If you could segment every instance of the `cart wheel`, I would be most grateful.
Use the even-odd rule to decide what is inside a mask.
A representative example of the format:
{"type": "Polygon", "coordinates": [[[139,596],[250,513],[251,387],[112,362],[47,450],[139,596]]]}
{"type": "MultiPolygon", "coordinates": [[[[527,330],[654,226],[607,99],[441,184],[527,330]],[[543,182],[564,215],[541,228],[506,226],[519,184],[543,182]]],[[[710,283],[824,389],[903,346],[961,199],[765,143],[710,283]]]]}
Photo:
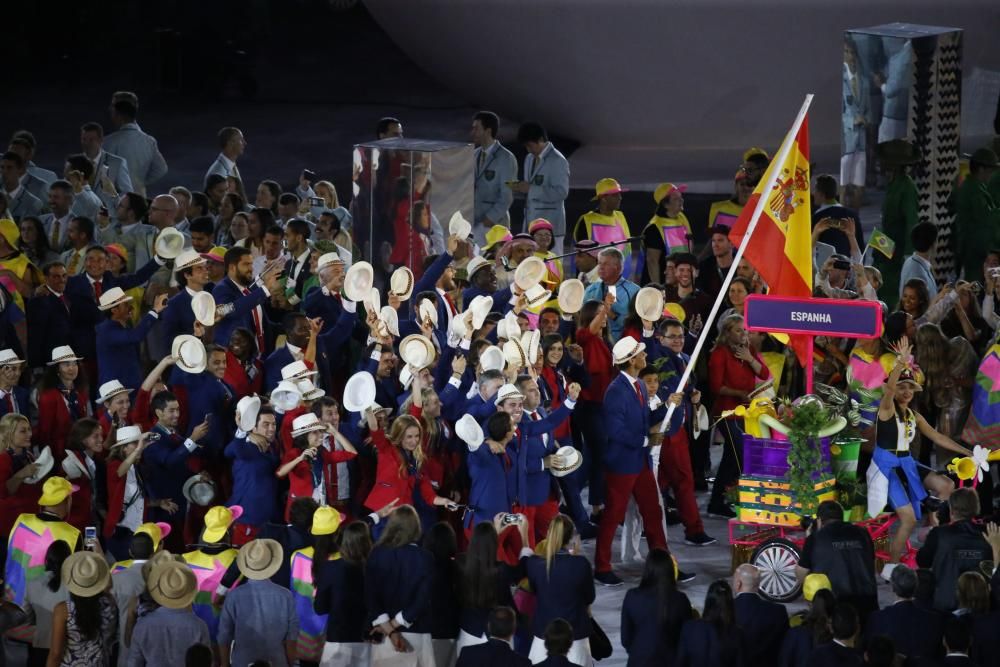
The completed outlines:
{"type": "Polygon", "coordinates": [[[760,569],[761,575],[759,593],[765,598],[772,601],[783,603],[795,600],[801,592],[801,586],[797,579],[795,570],[800,558],[800,549],[792,541],[782,538],[772,538],[763,543],[754,550],[749,562],[760,569]]]}

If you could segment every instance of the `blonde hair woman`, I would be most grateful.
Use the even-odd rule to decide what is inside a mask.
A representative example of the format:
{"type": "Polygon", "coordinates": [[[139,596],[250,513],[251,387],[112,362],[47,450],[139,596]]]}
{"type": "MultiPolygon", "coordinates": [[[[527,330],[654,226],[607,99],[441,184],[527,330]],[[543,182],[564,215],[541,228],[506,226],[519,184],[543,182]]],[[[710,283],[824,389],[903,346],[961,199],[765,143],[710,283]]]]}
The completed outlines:
{"type": "Polygon", "coordinates": [[[27,418],[20,414],[10,413],[0,418],[0,486],[0,532],[5,536],[9,535],[17,516],[23,513],[29,513],[37,511],[37,502],[41,494],[41,485],[28,483],[26,479],[36,474],[35,455],[31,448],[31,426],[27,418]]]}

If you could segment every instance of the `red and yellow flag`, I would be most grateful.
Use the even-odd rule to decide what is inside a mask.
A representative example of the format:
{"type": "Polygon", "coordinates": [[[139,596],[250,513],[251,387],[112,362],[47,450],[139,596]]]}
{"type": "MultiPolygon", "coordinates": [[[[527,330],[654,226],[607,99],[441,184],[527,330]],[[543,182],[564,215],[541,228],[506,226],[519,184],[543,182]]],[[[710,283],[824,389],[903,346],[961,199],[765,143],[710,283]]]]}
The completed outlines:
{"type": "MultiPolygon", "coordinates": [[[[770,294],[774,295],[809,298],[812,294],[813,265],[812,260],[808,116],[803,119],[796,136],[784,138],[793,142],[783,163],[772,162],[729,233],[729,238],[736,247],[742,242],[759,200],[764,197],[765,202],[757,225],[747,244],[744,255],[768,285],[770,294]],[[777,176],[773,186],[768,192],[764,191],[777,169],[777,176]]],[[[809,362],[806,350],[806,339],[792,335],[791,344],[801,364],[809,362]]]]}

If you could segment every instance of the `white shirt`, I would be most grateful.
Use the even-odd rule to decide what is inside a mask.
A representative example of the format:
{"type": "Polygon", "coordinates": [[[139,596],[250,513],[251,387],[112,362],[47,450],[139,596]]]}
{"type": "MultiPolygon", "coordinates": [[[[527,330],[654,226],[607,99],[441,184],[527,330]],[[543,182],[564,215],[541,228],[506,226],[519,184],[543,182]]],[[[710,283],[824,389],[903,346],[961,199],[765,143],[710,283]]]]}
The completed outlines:
{"type": "Polygon", "coordinates": [[[292,355],[294,360],[301,361],[304,357],[304,353],[301,348],[290,343],[286,342],[286,346],[292,355]]]}
{"type": "Polygon", "coordinates": [[[144,510],[144,500],[137,481],[135,465],[134,464],[128,469],[123,500],[123,507],[127,505],[119,522],[118,525],[125,527],[134,532],[141,524],[143,520],[144,510]],[[129,503],[134,497],[134,502],[129,503]]]}

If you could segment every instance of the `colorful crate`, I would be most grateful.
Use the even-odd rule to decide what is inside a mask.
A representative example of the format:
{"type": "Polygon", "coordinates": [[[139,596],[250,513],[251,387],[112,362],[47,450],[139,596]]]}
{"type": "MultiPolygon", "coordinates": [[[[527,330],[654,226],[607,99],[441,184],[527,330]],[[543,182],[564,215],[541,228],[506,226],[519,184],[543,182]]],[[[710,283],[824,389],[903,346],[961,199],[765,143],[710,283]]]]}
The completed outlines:
{"type": "MultiPolygon", "coordinates": [[[[752,523],[781,526],[798,526],[801,514],[795,510],[802,507],[796,499],[789,482],[756,476],[740,477],[738,491],[738,515],[740,520],[752,523]]],[[[837,499],[836,480],[830,474],[822,474],[814,486],[818,502],[837,499]]]]}
{"type": "MultiPolygon", "coordinates": [[[[785,477],[789,468],[788,457],[788,452],[791,447],[791,441],[763,438],[757,438],[744,433],[743,450],[743,471],[745,475],[780,479],[785,477]]],[[[820,442],[821,456],[821,466],[814,474],[831,473],[830,460],[830,438],[821,438],[820,442]]]]}

